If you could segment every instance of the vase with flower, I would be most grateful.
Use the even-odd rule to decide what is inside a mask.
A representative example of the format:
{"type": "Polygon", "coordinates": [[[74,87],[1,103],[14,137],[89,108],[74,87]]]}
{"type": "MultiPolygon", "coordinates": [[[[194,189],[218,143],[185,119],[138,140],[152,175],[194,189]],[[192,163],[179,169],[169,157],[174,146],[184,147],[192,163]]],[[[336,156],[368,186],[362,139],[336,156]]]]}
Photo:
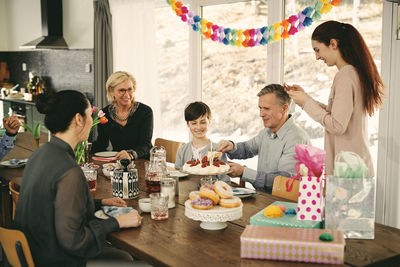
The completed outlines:
{"type": "Polygon", "coordinates": [[[22,126],[25,130],[29,132],[33,135],[36,145],[37,148],[39,148],[40,138],[40,126],[41,122],[37,122],[33,129],[26,124],[27,123],[22,122],[22,126]]]}
{"type": "MultiPolygon", "coordinates": [[[[74,150],[75,158],[79,166],[86,162],[88,158],[87,154],[90,152],[89,149],[89,144],[87,140],[86,141],[78,143],[75,148],[74,150]]],[[[95,126],[100,123],[100,124],[104,124],[108,122],[108,120],[105,116],[105,114],[102,110],[95,106],[93,106],[92,109],[92,115],[93,121],[90,132],[91,133],[95,126]]]]}

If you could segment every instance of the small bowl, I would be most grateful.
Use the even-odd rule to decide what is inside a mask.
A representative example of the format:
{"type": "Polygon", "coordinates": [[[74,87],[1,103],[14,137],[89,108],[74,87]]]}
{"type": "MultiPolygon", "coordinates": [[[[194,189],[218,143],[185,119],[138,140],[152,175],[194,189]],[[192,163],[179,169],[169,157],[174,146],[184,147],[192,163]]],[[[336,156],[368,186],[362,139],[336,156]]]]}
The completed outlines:
{"type": "Polygon", "coordinates": [[[143,199],[139,199],[138,204],[139,202],[139,208],[144,212],[150,212],[151,210],[151,205],[150,198],[141,198],[143,199]]]}
{"type": "Polygon", "coordinates": [[[98,170],[100,167],[101,166],[91,163],[86,163],[80,166],[82,167],[80,168],[85,169],[94,169],[98,170]]]}
{"type": "Polygon", "coordinates": [[[111,177],[113,172],[115,168],[118,168],[118,164],[116,163],[106,163],[102,165],[102,170],[104,175],[107,176],[111,177]]]}

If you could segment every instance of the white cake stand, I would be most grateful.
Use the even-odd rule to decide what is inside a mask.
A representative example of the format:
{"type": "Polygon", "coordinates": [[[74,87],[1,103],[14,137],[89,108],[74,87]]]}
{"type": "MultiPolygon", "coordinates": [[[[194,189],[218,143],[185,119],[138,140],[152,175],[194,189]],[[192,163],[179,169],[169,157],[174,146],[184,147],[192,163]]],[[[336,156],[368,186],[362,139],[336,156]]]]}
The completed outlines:
{"type": "Polygon", "coordinates": [[[227,227],[226,221],[231,221],[236,220],[242,217],[242,210],[243,204],[240,205],[240,207],[232,208],[226,208],[219,206],[215,206],[211,209],[207,210],[203,210],[195,209],[191,206],[191,200],[187,200],[185,203],[185,216],[196,221],[201,221],[200,227],[207,230],[218,230],[223,229],[227,227]]]}

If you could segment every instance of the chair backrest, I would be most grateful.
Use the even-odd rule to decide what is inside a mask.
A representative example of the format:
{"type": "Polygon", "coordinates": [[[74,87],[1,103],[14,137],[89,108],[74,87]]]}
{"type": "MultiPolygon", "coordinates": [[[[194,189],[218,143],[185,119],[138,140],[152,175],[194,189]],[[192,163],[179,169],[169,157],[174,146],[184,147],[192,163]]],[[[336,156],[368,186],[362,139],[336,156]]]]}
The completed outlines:
{"type": "Polygon", "coordinates": [[[163,146],[166,150],[166,161],[168,162],[175,163],[176,159],[176,156],[178,149],[183,143],[165,139],[160,138],[156,138],[155,141],[155,146],[163,146]]]}
{"type": "Polygon", "coordinates": [[[13,230],[0,227],[0,241],[8,261],[11,265],[15,267],[26,266],[31,267],[35,266],[34,263],[29,245],[24,233],[18,230],[13,230]]]}
{"type": "Polygon", "coordinates": [[[13,210],[12,217],[14,220],[15,212],[16,208],[19,197],[19,191],[16,184],[12,181],[10,181],[9,184],[9,189],[11,193],[13,201],[13,210]]]}
{"type": "Polygon", "coordinates": [[[297,202],[298,201],[299,187],[299,180],[295,180],[293,183],[292,191],[288,192],[286,187],[286,183],[289,179],[288,177],[280,176],[276,176],[274,180],[272,191],[272,195],[278,196],[287,199],[297,202]]]}

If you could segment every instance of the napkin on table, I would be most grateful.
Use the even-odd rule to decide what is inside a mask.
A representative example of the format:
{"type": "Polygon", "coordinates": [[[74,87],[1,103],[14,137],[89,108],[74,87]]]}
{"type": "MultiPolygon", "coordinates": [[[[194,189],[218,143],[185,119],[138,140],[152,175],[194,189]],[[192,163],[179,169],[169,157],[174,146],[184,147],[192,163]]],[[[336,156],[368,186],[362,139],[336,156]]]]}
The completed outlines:
{"type": "Polygon", "coordinates": [[[126,207],[108,206],[103,206],[102,208],[104,213],[109,216],[113,217],[118,216],[123,214],[128,213],[132,211],[137,211],[131,207],[126,207]]]}

